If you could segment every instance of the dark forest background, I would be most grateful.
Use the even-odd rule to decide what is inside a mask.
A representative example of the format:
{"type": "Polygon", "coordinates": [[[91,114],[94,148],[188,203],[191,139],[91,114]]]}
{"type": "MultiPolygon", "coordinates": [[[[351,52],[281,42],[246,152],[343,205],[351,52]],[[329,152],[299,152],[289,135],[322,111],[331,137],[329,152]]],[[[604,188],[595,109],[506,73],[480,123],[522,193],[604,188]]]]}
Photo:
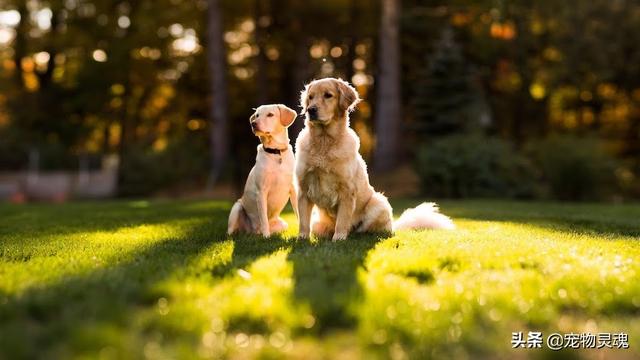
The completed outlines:
{"type": "MultiPolygon", "coordinates": [[[[168,189],[176,193],[230,184],[239,189],[253,163],[257,141],[249,131],[248,120],[253,108],[265,103],[283,103],[297,110],[300,90],[311,79],[332,76],[352,81],[364,99],[350,123],[363,140],[361,150],[376,176],[407,173],[398,168],[410,168],[423,195],[443,197],[553,198],[571,200],[616,200],[640,197],[640,3],[630,0],[525,1],[521,0],[466,1],[260,0],[150,0],[128,1],[100,0],[0,0],[0,172],[98,170],[109,158],[117,164],[117,194],[123,196],[153,195],[168,189]]],[[[293,140],[303,124],[299,119],[289,132],[293,140]]]]}

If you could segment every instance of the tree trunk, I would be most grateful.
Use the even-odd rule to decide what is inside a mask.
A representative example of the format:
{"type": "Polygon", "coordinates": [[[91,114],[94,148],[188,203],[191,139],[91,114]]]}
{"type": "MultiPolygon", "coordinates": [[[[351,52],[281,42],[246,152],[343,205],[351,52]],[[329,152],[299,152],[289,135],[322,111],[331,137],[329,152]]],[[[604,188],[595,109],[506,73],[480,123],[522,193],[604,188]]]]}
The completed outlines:
{"type": "Polygon", "coordinates": [[[52,11],[51,24],[49,36],[46,42],[45,51],[49,52],[49,59],[47,63],[46,71],[42,73],[37,71],[35,73],[39,80],[41,91],[46,91],[52,84],[53,73],[55,68],[55,58],[57,54],[55,45],[60,21],[60,9],[52,6],[51,11],[52,11]]]}
{"type": "MultiPolygon", "coordinates": [[[[287,1],[276,1],[273,5],[274,10],[284,6],[288,6],[291,15],[273,13],[274,19],[274,28],[280,27],[286,28],[288,46],[282,50],[280,64],[282,71],[282,76],[280,80],[280,94],[286,105],[298,111],[299,107],[300,92],[303,90],[305,83],[309,81],[309,75],[308,71],[309,61],[309,45],[306,39],[302,34],[307,30],[300,16],[295,16],[295,14],[302,13],[305,5],[304,1],[298,0],[291,0],[287,1]]],[[[292,144],[295,144],[298,135],[304,126],[304,122],[300,116],[292,125],[289,129],[289,134],[292,144]]]]}
{"type": "Polygon", "coordinates": [[[210,79],[210,89],[212,98],[209,117],[210,123],[209,138],[210,136],[210,147],[211,167],[207,187],[211,189],[222,173],[228,153],[228,123],[227,100],[226,59],[225,46],[223,40],[223,25],[220,7],[220,0],[209,0],[208,5],[208,44],[207,48],[208,62],[208,67],[210,79]]]}
{"type": "MultiPolygon", "coordinates": [[[[352,32],[350,36],[346,40],[347,51],[345,69],[345,77],[347,81],[351,82],[353,77],[355,73],[353,63],[356,58],[355,50],[357,43],[357,37],[356,32],[352,32]]],[[[359,21],[359,13],[357,4],[357,0],[351,0],[349,6],[349,16],[350,26],[354,26],[357,28],[359,21]]]]}
{"type": "Polygon", "coordinates": [[[381,19],[381,24],[379,38],[378,61],[377,96],[375,117],[376,145],[374,156],[374,170],[382,172],[391,170],[398,163],[397,153],[399,126],[401,119],[400,61],[399,30],[400,0],[382,0],[381,19]]]}
{"type": "Polygon", "coordinates": [[[20,92],[24,89],[23,76],[23,72],[21,63],[22,59],[26,54],[26,41],[28,30],[28,19],[29,13],[25,2],[19,2],[18,10],[20,15],[20,21],[16,27],[16,35],[14,41],[13,48],[14,52],[13,56],[15,64],[15,70],[14,72],[15,82],[20,92]]]}
{"type": "Polygon", "coordinates": [[[269,15],[265,8],[266,2],[259,0],[254,0],[254,23],[256,24],[255,29],[255,40],[259,49],[259,53],[256,58],[256,100],[255,107],[266,104],[271,101],[269,94],[269,90],[267,74],[266,40],[267,30],[260,23],[261,18],[269,15]]]}
{"type": "MultiPolygon", "coordinates": [[[[289,80],[289,98],[288,103],[296,110],[300,109],[299,105],[300,93],[303,89],[305,84],[308,80],[308,72],[309,56],[307,43],[299,36],[297,36],[294,45],[294,58],[292,74],[291,78],[289,80]]],[[[302,116],[300,116],[289,129],[290,136],[291,140],[294,145],[298,135],[304,127],[304,121],[302,116]]]]}

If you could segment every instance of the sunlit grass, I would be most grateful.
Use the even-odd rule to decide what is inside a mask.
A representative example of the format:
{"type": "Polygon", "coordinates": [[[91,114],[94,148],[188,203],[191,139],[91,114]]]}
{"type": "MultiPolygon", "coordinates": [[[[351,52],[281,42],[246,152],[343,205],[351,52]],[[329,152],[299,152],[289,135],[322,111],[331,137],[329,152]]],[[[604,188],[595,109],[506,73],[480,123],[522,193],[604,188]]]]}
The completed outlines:
{"type": "MultiPolygon", "coordinates": [[[[459,229],[452,231],[401,232],[391,237],[357,235],[342,243],[295,241],[295,217],[289,212],[285,216],[291,227],[285,234],[267,239],[251,236],[228,237],[225,232],[229,203],[223,202],[120,202],[53,205],[0,206],[0,358],[42,357],[161,358],[229,358],[274,357],[308,358],[365,357],[394,358],[489,357],[497,352],[503,357],[534,357],[551,355],[545,350],[511,350],[511,331],[576,332],[629,332],[630,350],[572,351],[577,357],[638,357],[640,340],[640,206],[576,205],[482,201],[443,202],[443,211],[454,217],[459,229]]],[[[397,211],[415,202],[396,203],[397,211]]]]}

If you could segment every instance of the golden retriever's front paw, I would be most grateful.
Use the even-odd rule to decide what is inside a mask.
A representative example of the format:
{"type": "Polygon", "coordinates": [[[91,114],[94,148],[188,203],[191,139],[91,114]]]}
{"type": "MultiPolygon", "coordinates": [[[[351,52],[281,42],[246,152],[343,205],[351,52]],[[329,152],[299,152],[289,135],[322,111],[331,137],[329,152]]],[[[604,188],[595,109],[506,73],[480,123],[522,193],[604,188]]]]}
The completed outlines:
{"type": "Polygon", "coordinates": [[[346,233],[335,233],[332,238],[332,240],[333,242],[346,240],[348,234],[346,233]]]}

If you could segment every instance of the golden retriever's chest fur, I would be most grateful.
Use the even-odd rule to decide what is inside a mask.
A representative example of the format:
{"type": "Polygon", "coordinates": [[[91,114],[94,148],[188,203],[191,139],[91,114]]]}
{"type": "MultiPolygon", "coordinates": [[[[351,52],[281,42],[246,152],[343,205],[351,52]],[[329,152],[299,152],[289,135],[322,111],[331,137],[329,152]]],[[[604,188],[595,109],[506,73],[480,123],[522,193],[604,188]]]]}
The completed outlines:
{"type": "Polygon", "coordinates": [[[306,193],[307,197],[315,204],[331,213],[335,213],[337,210],[337,206],[339,203],[339,196],[342,185],[338,180],[339,179],[320,169],[316,168],[308,171],[302,180],[302,187],[306,193]]]}
{"type": "Polygon", "coordinates": [[[357,139],[350,132],[346,132],[337,138],[326,136],[311,136],[306,129],[300,135],[297,147],[298,153],[298,163],[296,167],[296,172],[300,186],[300,191],[305,193],[310,200],[321,208],[332,214],[336,212],[342,196],[346,193],[353,193],[355,184],[354,177],[356,170],[353,165],[353,161],[358,155],[357,151],[358,147],[357,139]]]}

